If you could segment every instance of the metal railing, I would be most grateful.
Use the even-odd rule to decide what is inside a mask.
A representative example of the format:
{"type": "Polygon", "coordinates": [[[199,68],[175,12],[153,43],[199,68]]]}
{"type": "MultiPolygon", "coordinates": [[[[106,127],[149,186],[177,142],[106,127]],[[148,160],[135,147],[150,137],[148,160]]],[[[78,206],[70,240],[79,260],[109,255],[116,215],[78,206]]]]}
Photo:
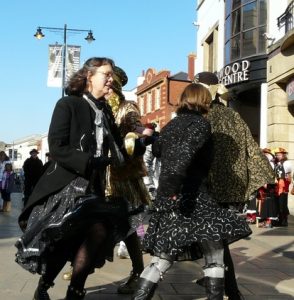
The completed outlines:
{"type": "Polygon", "coordinates": [[[288,6],[285,11],[281,16],[277,18],[277,24],[280,30],[283,27],[285,27],[285,34],[292,29],[293,29],[294,25],[293,23],[294,7],[294,1],[292,1],[288,6]]]}

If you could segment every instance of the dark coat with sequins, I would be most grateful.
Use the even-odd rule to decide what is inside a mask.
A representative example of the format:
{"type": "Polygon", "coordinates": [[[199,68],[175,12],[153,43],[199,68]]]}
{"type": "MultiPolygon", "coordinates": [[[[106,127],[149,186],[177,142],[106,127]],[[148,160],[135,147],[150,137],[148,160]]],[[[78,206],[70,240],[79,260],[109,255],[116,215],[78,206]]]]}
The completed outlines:
{"type": "Polygon", "coordinates": [[[213,105],[208,114],[208,118],[211,124],[212,130],[212,136],[214,147],[214,151],[209,180],[209,191],[213,198],[220,202],[226,203],[231,202],[244,202],[248,200],[250,195],[266,183],[274,183],[274,176],[272,168],[267,159],[255,141],[246,122],[242,119],[240,115],[232,109],[217,103],[213,105]]]}
{"type": "Polygon", "coordinates": [[[154,155],[161,158],[161,172],[159,180],[158,196],[172,196],[179,193],[190,192],[196,192],[200,189],[205,189],[205,185],[210,165],[212,152],[211,135],[211,129],[209,121],[195,111],[183,110],[162,129],[159,138],[153,146],[153,151],[154,155]]]}
{"type": "Polygon", "coordinates": [[[251,233],[250,229],[244,219],[238,217],[229,210],[220,208],[207,192],[206,183],[211,161],[212,147],[210,123],[207,119],[195,112],[182,111],[161,130],[159,139],[154,146],[154,154],[161,154],[162,167],[159,182],[158,193],[153,206],[153,212],[149,221],[149,225],[144,238],[143,246],[145,251],[163,258],[162,253],[169,255],[175,260],[184,259],[195,259],[200,257],[195,252],[195,243],[206,241],[218,242],[222,240],[234,241],[251,233]],[[177,194],[176,198],[169,198],[177,194]]]}

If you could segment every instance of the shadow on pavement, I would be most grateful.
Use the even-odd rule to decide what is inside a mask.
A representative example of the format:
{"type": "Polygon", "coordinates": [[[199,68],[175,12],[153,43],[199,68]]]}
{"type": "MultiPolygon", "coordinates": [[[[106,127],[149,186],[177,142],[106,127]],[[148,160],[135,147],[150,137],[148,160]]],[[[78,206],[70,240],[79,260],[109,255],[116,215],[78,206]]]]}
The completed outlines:
{"type": "Polygon", "coordinates": [[[20,237],[22,233],[18,225],[18,216],[19,216],[23,206],[22,197],[22,193],[12,193],[11,196],[12,207],[10,212],[1,212],[0,215],[0,239],[10,238],[15,237],[20,237]]]}

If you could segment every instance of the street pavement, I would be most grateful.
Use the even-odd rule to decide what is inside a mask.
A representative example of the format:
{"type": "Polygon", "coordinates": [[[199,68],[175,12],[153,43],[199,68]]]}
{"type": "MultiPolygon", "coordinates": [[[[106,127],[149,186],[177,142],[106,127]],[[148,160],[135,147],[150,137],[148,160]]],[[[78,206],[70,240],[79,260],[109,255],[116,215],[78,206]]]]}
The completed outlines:
{"type": "MultiPolygon", "coordinates": [[[[294,217],[290,215],[288,227],[277,227],[269,229],[259,228],[255,225],[251,225],[253,233],[249,238],[239,241],[230,246],[235,266],[239,287],[246,300],[265,300],[294,299],[294,217]]],[[[17,239],[21,234],[17,224],[17,219],[22,207],[21,193],[14,193],[12,197],[12,211],[8,213],[0,213],[0,250],[0,300],[31,300],[38,281],[38,275],[30,274],[14,262],[15,249],[14,245],[17,239]]],[[[202,271],[203,259],[196,262],[177,262],[165,276],[164,281],[160,282],[153,300],[185,300],[206,299],[204,289],[196,285],[195,281],[202,277],[202,271]]],[[[115,256],[113,263],[107,262],[103,268],[95,270],[95,273],[89,276],[86,285],[87,294],[84,300],[116,300],[130,299],[130,295],[119,295],[115,292],[119,284],[127,278],[131,268],[131,259],[120,259],[115,256]]],[[[59,300],[64,299],[68,283],[62,279],[61,272],[53,288],[48,291],[52,300],[59,300]]],[[[150,259],[149,254],[144,254],[144,260],[147,265],[150,259]]],[[[68,264],[62,272],[69,270],[68,264]]]]}

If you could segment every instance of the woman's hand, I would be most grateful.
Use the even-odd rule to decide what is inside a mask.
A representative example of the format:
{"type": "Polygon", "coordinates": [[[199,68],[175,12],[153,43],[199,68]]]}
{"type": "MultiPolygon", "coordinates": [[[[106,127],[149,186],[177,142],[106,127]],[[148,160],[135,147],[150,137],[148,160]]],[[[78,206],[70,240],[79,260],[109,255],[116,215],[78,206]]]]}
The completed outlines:
{"type": "Polygon", "coordinates": [[[94,157],[90,159],[89,163],[93,170],[94,169],[102,169],[106,168],[110,163],[111,165],[111,158],[107,157],[100,156],[102,157],[94,157]]]}

